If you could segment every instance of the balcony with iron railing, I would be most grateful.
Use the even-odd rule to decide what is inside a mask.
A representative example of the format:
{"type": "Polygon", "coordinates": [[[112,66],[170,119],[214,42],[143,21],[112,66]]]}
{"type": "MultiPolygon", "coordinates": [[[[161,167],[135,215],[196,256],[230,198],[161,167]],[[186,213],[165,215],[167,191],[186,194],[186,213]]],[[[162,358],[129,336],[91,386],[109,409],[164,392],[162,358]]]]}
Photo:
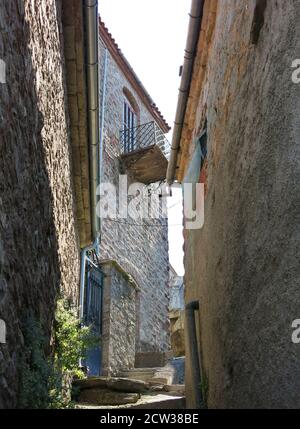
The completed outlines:
{"type": "Polygon", "coordinates": [[[128,170],[134,177],[137,181],[147,184],[165,180],[168,161],[170,153],[170,144],[161,130],[154,121],[136,127],[123,130],[120,133],[121,159],[126,170],[128,170]]]}

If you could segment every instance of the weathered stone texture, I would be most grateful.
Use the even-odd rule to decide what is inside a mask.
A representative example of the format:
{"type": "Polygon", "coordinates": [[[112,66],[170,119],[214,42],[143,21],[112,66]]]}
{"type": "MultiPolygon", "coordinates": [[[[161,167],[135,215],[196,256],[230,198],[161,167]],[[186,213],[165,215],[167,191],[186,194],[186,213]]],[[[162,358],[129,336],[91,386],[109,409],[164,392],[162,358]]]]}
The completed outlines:
{"type": "MultiPolygon", "coordinates": [[[[115,222],[103,218],[102,223],[101,257],[105,259],[115,259],[127,272],[133,276],[141,289],[138,299],[137,307],[137,334],[136,351],[167,351],[169,347],[169,332],[168,309],[169,303],[168,270],[169,265],[168,256],[168,234],[167,219],[143,220],[136,221],[129,218],[115,222]]],[[[125,97],[122,89],[127,88],[134,97],[139,108],[139,117],[140,125],[154,120],[152,115],[143,104],[123,73],[109,53],[108,55],[106,102],[104,136],[104,154],[103,181],[113,183],[118,189],[119,183],[119,175],[122,170],[118,158],[120,154],[119,134],[123,126],[123,105],[125,97]]],[[[101,72],[103,77],[104,53],[104,46],[101,42],[102,49],[101,66],[101,72]]],[[[128,185],[132,182],[129,176],[128,185]]]]}
{"type": "Polygon", "coordinates": [[[110,262],[101,266],[105,274],[105,278],[103,288],[103,311],[102,356],[102,373],[105,375],[116,375],[121,368],[129,369],[134,367],[136,339],[136,301],[138,292],[135,286],[116,263],[110,262]]]}
{"type": "Polygon", "coordinates": [[[17,1],[3,0],[0,5],[0,56],[7,64],[7,84],[0,84],[0,238],[2,250],[0,280],[0,316],[7,324],[7,343],[0,346],[0,408],[16,406],[16,393],[18,388],[17,365],[17,355],[23,343],[20,322],[32,308],[49,331],[53,320],[54,300],[59,288],[72,298],[76,297],[78,289],[79,270],[78,249],[74,223],[73,200],[70,166],[70,149],[67,128],[60,19],[60,1],[17,1]]]}
{"type": "Polygon", "coordinates": [[[107,389],[127,393],[141,393],[145,392],[149,390],[149,386],[146,382],[138,380],[134,380],[125,378],[105,377],[89,377],[89,378],[74,380],[73,385],[81,390],[92,389],[107,389]]]}
{"type": "MultiPolygon", "coordinates": [[[[299,187],[300,175],[300,86],[292,83],[292,61],[300,55],[300,3],[296,1],[267,1],[264,20],[256,45],[251,44],[251,32],[256,1],[238,2],[234,0],[218,1],[216,27],[208,58],[201,94],[197,96],[197,81],[202,76],[195,74],[192,88],[198,107],[194,117],[187,115],[184,138],[195,137],[207,116],[208,130],[207,196],[205,202],[205,225],[201,231],[185,231],[186,301],[200,299],[201,351],[204,375],[208,384],[208,406],[213,407],[300,408],[300,347],[291,342],[291,322],[299,317],[300,243],[299,213],[300,207],[299,187]]],[[[192,397],[190,368],[187,367],[187,397],[192,397]]],[[[192,114],[193,108],[191,103],[188,110],[192,114]]]]}
{"type": "Polygon", "coordinates": [[[174,357],[180,357],[185,356],[185,333],[184,329],[185,323],[185,312],[182,310],[171,310],[169,314],[170,322],[171,346],[174,357]]]}
{"type": "Polygon", "coordinates": [[[169,311],[170,327],[171,349],[174,357],[180,357],[185,355],[185,339],[184,324],[185,314],[184,310],[185,306],[184,297],[184,288],[183,277],[177,275],[177,274],[171,265],[170,268],[169,276],[170,290],[170,300],[169,311]]]}
{"type": "Polygon", "coordinates": [[[124,393],[120,392],[101,389],[87,389],[80,392],[79,398],[79,402],[85,404],[89,404],[107,406],[119,405],[128,404],[133,404],[137,402],[140,398],[140,394],[136,393],[124,393]]]}
{"type": "Polygon", "coordinates": [[[147,368],[164,367],[167,363],[170,357],[171,357],[171,353],[170,351],[162,353],[163,352],[140,352],[136,353],[135,362],[135,368],[147,368]]]}
{"type": "Polygon", "coordinates": [[[183,310],[185,306],[184,299],[184,288],[183,277],[177,275],[172,266],[170,268],[169,278],[170,292],[170,304],[169,306],[170,310],[179,310],[179,309],[183,310]]]}

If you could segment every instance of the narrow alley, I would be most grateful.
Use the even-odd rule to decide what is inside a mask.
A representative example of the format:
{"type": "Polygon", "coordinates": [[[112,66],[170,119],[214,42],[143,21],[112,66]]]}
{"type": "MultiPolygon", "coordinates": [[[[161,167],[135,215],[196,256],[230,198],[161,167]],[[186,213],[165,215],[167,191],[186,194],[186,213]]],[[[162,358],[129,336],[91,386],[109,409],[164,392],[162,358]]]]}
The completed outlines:
{"type": "Polygon", "coordinates": [[[133,426],[132,411],[145,423],[197,423],[208,413],[218,410],[300,409],[300,236],[299,219],[300,143],[300,0],[0,0],[0,410],[72,410],[79,419],[96,415],[99,422],[119,423],[117,416],[123,415],[122,423],[133,426]],[[147,418],[138,410],[150,410],[147,418]]]}

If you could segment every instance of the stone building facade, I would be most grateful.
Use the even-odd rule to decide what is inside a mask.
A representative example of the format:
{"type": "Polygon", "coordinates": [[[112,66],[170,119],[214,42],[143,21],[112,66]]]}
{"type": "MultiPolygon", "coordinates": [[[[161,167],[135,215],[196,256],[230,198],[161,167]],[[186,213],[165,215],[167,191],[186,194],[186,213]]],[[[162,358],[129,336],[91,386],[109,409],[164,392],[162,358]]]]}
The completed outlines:
{"type": "MultiPolygon", "coordinates": [[[[115,372],[119,368],[133,368],[136,356],[141,366],[141,359],[134,354],[153,352],[162,353],[169,350],[169,322],[168,318],[169,292],[168,228],[167,221],[162,212],[159,219],[143,219],[135,220],[130,217],[126,219],[101,219],[101,237],[100,260],[105,260],[115,261],[137,286],[129,300],[135,300],[135,312],[133,313],[129,302],[123,319],[127,325],[135,313],[135,332],[133,359],[128,359],[125,352],[127,346],[124,343],[123,362],[111,352],[109,365],[103,363],[104,372],[115,372]]],[[[136,116],[136,127],[155,122],[164,134],[169,129],[163,118],[125,58],[118,48],[102,21],[100,25],[101,67],[102,82],[101,87],[101,100],[103,93],[103,82],[106,80],[104,117],[102,182],[114,184],[119,189],[119,174],[127,175],[128,186],[137,181],[129,169],[124,168],[120,159],[121,151],[120,134],[123,130],[124,116],[124,103],[128,103],[134,111],[136,116]]],[[[149,192],[156,192],[159,184],[149,184],[149,192]]],[[[119,276],[112,275],[112,282],[119,283],[119,276]]],[[[120,338],[124,328],[121,322],[120,331],[115,334],[120,338]]],[[[116,287],[121,300],[121,287],[116,287]]],[[[105,312],[106,301],[104,300],[103,307],[105,312]]],[[[151,164],[146,167],[151,170],[151,164]]],[[[163,199],[162,204],[167,204],[163,199]]]]}
{"type": "Polygon", "coordinates": [[[139,288],[133,279],[129,277],[119,264],[114,261],[102,262],[102,269],[105,275],[104,285],[103,310],[102,355],[102,374],[117,374],[122,369],[131,369],[135,367],[136,347],[137,294],[139,293],[139,288]]]}
{"type": "MultiPolygon", "coordinates": [[[[292,82],[292,64],[300,53],[300,3],[296,1],[278,1],[250,0],[245,2],[208,0],[203,2],[202,22],[197,41],[189,92],[180,140],[180,150],[178,154],[176,180],[183,181],[202,132],[207,128],[207,156],[198,175],[200,181],[205,183],[205,223],[201,230],[185,230],[185,271],[186,303],[196,300],[200,302],[200,310],[197,314],[198,339],[202,368],[202,385],[208,406],[214,408],[300,408],[300,347],[291,340],[293,319],[299,318],[299,237],[300,122],[299,115],[300,85],[292,82]]],[[[195,400],[188,345],[186,383],[188,406],[195,407],[195,400]]]]}
{"type": "Polygon", "coordinates": [[[5,1],[0,3],[0,57],[6,64],[6,83],[0,83],[0,234],[1,250],[0,283],[0,317],[6,324],[6,344],[0,344],[0,408],[14,408],[17,403],[18,381],[18,355],[24,344],[22,324],[31,311],[44,326],[45,332],[49,337],[54,315],[55,303],[58,292],[64,291],[66,296],[77,302],[80,264],[78,238],[75,224],[70,140],[66,91],[61,13],[61,1],[5,1]]]}
{"type": "MultiPolygon", "coordinates": [[[[91,144],[91,113],[87,59],[91,41],[87,37],[87,15],[94,11],[95,27],[98,18],[94,2],[78,0],[40,0],[30,1],[4,0],[0,4],[0,234],[0,408],[15,408],[18,404],[20,355],[25,346],[24,341],[24,323],[30,314],[41,324],[48,343],[46,354],[50,353],[57,297],[63,295],[77,307],[84,296],[83,287],[87,276],[100,277],[100,273],[85,272],[82,264],[87,246],[91,246],[94,240],[92,199],[91,144]]],[[[103,363],[108,373],[113,373],[122,367],[129,368],[134,367],[137,351],[164,351],[169,348],[168,319],[168,257],[167,220],[162,218],[155,221],[146,221],[143,227],[105,223],[102,224],[101,267],[104,273],[102,319],[103,329],[103,363]]],[[[119,51],[117,57],[127,64],[128,75],[124,76],[116,64],[110,51],[107,97],[107,109],[105,114],[104,165],[103,177],[113,182],[117,181],[120,169],[116,149],[119,132],[122,127],[122,84],[136,99],[140,122],[154,121],[163,133],[169,128],[159,111],[119,51]]],[[[92,96],[100,104],[101,95],[97,86],[92,96]]],[[[99,46],[100,58],[105,54],[103,40],[99,46]]],[[[98,71],[103,72],[101,63],[98,71]]]]}
{"type": "Polygon", "coordinates": [[[185,306],[184,291],[184,286],[183,277],[178,275],[174,268],[170,265],[169,277],[170,287],[170,295],[169,314],[170,322],[171,344],[171,349],[174,357],[181,357],[185,355],[185,345],[184,324],[185,315],[184,310],[185,306]]]}
{"type": "Polygon", "coordinates": [[[172,265],[170,265],[169,275],[170,289],[170,302],[169,306],[170,310],[184,310],[185,303],[184,300],[184,286],[183,277],[178,275],[172,265]]]}

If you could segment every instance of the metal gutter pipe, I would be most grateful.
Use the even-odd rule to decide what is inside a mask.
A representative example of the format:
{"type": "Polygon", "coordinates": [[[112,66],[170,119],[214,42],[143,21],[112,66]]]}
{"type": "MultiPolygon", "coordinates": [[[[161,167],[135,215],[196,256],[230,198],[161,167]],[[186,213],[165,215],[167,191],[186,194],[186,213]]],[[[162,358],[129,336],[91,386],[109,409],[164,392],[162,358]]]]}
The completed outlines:
{"type": "Polygon", "coordinates": [[[199,301],[192,301],[186,305],[187,338],[188,340],[190,360],[191,376],[192,386],[195,398],[196,405],[195,409],[201,409],[205,408],[205,406],[202,394],[201,375],[201,368],[199,356],[196,326],[195,315],[195,311],[199,311],[199,301]]]}
{"type": "Polygon", "coordinates": [[[99,199],[97,192],[99,181],[100,162],[99,157],[99,70],[99,52],[98,48],[99,42],[98,0],[84,0],[85,23],[86,53],[86,73],[87,77],[88,107],[89,144],[90,183],[91,217],[93,241],[98,238],[100,229],[100,220],[97,215],[96,210],[99,199]]]}
{"type": "Polygon", "coordinates": [[[99,31],[98,8],[98,0],[83,0],[84,11],[85,31],[86,61],[87,89],[87,96],[89,148],[90,193],[91,209],[91,217],[93,244],[82,249],[81,254],[80,292],[79,312],[80,320],[83,320],[84,312],[85,281],[87,254],[90,250],[95,250],[98,255],[99,253],[100,218],[99,220],[96,211],[98,201],[97,190],[100,180],[100,161],[99,152],[100,148],[99,133],[100,126],[99,103],[100,74],[98,61],[99,57],[99,31]]]}
{"type": "MultiPolygon", "coordinates": [[[[104,66],[103,75],[102,96],[101,104],[100,121],[100,135],[99,156],[99,181],[100,185],[102,183],[103,167],[103,153],[104,131],[105,118],[106,102],[106,96],[107,76],[108,54],[108,50],[109,49],[105,48],[105,53],[104,66]]],[[[99,86],[100,88],[100,84],[99,82],[99,86]]]]}
{"type": "Polygon", "coordinates": [[[171,149],[171,154],[167,172],[167,183],[171,186],[175,179],[177,160],[180,143],[184,121],[187,104],[189,96],[191,82],[195,58],[201,27],[205,0],[192,0],[192,4],[190,14],[190,18],[187,41],[185,51],[184,63],[183,65],[181,82],[179,92],[178,101],[173,133],[171,149]]]}

